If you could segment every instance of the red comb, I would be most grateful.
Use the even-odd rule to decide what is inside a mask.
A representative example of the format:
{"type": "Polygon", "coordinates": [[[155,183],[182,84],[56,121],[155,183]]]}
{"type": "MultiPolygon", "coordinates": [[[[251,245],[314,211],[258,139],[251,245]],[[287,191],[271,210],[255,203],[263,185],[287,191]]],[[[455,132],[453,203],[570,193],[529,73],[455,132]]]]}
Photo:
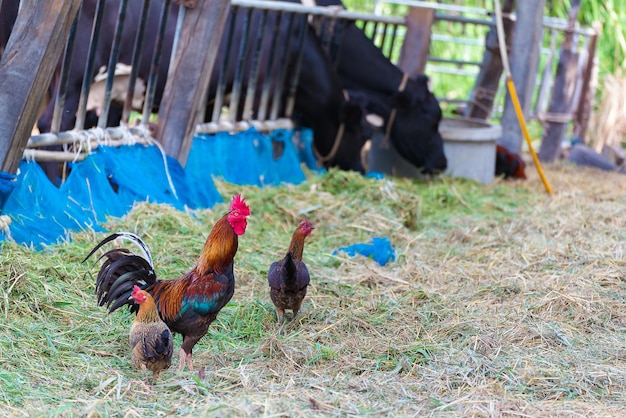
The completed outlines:
{"type": "Polygon", "coordinates": [[[245,198],[243,197],[239,194],[238,194],[233,197],[229,210],[232,211],[238,211],[243,216],[249,216],[250,214],[250,210],[249,206],[245,203],[245,198]]]}

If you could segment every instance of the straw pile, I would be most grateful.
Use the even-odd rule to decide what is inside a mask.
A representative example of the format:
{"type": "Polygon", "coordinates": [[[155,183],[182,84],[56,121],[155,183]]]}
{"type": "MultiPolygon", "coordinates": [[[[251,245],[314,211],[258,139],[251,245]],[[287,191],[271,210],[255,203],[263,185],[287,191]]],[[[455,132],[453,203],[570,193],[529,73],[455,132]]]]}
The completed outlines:
{"type": "Polygon", "coordinates": [[[614,147],[620,149],[622,148],[622,144],[626,139],[626,77],[620,77],[608,74],[603,81],[602,97],[597,110],[593,112],[591,121],[590,132],[594,132],[594,137],[592,138],[594,150],[601,153],[605,147],[614,147]]]}
{"type": "MultiPolygon", "coordinates": [[[[621,175],[562,165],[545,168],[556,195],[548,198],[531,166],[527,182],[486,185],[444,178],[429,182],[375,180],[335,171],[299,185],[262,189],[219,184],[224,197],[243,190],[252,208],[253,217],[236,258],[236,294],[194,351],[194,364],[206,367],[206,377],[169,370],[150,388],[130,365],[126,336],[132,317],[124,311],[107,316],[93,296],[94,264],[79,262],[101,235],[81,233],[73,241],[36,254],[5,242],[0,258],[0,310],[5,325],[0,332],[0,412],[16,416],[45,413],[96,416],[493,416],[624,416],[626,391],[626,284],[624,280],[625,183],[621,175]],[[303,254],[313,278],[300,316],[280,335],[265,276],[270,263],[283,255],[294,227],[304,215],[316,226],[303,254]],[[382,268],[372,260],[332,253],[337,247],[388,236],[398,252],[396,261],[382,268]]],[[[108,228],[136,231],[149,242],[161,278],[181,273],[194,263],[210,227],[227,205],[187,215],[163,206],[141,204],[123,220],[111,220],[108,228]]]]}

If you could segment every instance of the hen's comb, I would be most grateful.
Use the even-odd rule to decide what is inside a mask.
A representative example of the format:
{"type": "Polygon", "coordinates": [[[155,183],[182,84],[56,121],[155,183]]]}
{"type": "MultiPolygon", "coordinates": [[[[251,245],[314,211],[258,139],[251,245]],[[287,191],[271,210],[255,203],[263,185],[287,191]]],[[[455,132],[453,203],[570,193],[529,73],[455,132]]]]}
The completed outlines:
{"type": "Polygon", "coordinates": [[[133,298],[137,297],[135,296],[141,293],[141,288],[139,286],[135,285],[133,288],[133,290],[132,294],[133,298]]]}
{"type": "Polygon", "coordinates": [[[306,236],[310,235],[313,229],[315,229],[315,227],[306,219],[304,219],[300,222],[299,227],[300,229],[305,235],[306,236]]]}
{"type": "Polygon", "coordinates": [[[243,197],[239,194],[238,194],[233,197],[229,210],[232,211],[237,211],[243,216],[249,216],[250,214],[250,210],[249,206],[245,203],[245,198],[243,197]]]}

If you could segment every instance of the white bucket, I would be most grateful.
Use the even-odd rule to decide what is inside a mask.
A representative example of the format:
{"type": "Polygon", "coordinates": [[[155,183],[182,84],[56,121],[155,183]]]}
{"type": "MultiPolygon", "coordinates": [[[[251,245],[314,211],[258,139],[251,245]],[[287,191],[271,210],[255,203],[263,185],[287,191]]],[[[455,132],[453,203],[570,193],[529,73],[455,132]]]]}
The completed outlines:
{"type": "Polygon", "coordinates": [[[448,167],[445,173],[455,177],[462,177],[472,179],[484,183],[491,183],[495,175],[496,142],[501,136],[502,130],[500,125],[494,125],[482,120],[455,118],[444,118],[440,124],[439,130],[444,142],[444,151],[448,163],[448,167]]]}

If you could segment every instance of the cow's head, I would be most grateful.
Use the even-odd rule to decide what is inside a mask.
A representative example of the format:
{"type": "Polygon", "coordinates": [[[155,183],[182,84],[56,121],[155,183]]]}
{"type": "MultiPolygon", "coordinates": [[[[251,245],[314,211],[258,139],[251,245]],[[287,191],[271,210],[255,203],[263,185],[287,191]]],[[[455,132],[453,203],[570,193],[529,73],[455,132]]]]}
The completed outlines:
{"type": "Polygon", "coordinates": [[[396,109],[396,114],[391,133],[391,140],[398,152],[416,167],[423,168],[426,173],[436,173],[444,171],[448,165],[443,148],[443,141],[439,131],[439,126],[442,116],[441,109],[436,99],[428,87],[428,78],[423,75],[419,75],[416,80],[409,79],[404,90],[395,94],[392,99],[392,107],[396,109]]]}

